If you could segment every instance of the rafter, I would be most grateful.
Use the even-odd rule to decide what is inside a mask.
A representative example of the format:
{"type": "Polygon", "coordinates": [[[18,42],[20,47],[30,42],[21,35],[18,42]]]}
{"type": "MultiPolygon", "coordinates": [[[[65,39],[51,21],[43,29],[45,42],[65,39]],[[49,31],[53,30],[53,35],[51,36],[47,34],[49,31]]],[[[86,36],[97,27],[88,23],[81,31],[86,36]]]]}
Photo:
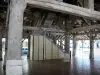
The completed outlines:
{"type": "Polygon", "coordinates": [[[34,7],[43,8],[41,9],[51,10],[57,12],[59,12],[67,14],[78,15],[79,16],[88,18],[92,19],[96,19],[100,20],[100,12],[85,8],[73,5],[61,2],[57,1],[51,1],[53,0],[48,1],[42,0],[26,0],[26,2],[34,7]],[[91,14],[91,12],[92,12],[92,13],[91,14]]]}

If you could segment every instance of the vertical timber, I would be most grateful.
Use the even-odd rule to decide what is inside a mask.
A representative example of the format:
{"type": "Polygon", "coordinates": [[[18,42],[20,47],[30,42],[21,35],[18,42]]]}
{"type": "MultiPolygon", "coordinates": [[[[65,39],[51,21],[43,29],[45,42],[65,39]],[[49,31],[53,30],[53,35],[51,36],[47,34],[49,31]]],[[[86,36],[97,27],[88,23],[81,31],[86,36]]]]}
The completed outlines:
{"type": "Polygon", "coordinates": [[[90,59],[93,59],[94,57],[94,40],[95,36],[93,36],[92,30],[90,33],[90,37],[89,35],[90,39],[90,59]]]}
{"type": "Polygon", "coordinates": [[[32,35],[33,37],[32,43],[33,41],[32,48],[32,60],[34,60],[34,35],[32,35]]]}
{"type": "Polygon", "coordinates": [[[94,0],[89,0],[89,9],[94,10],[94,0]]]}
{"type": "MultiPolygon", "coordinates": [[[[94,42],[95,34],[94,36],[91,30],[90,32],[90,59],[93,59],[94,57],[94,42]]],[[[89,9],[94,10],[94,0],[89,0],[89,9]]]]}
{"type": "Polygon", "coordinates": [[[0,27],[0,61],[2,61],[2,27],[0,27]]]}
{"type": "Polygon", "coordinates": [[[70,37],[67,31],[65,33],[65,49],[64,58],[64,62],[70,62],[70,37]]]}
{"type": "Polygon", "coordinates": [[[28,38],[28,54],[27,56],[30,60],[30,35],[28,38]]]}
{"type": "Polygon", "coordinates": [[[77,35],[73,34],[73,56],[77,55],[76,54],[76,36],[77,35]]]}

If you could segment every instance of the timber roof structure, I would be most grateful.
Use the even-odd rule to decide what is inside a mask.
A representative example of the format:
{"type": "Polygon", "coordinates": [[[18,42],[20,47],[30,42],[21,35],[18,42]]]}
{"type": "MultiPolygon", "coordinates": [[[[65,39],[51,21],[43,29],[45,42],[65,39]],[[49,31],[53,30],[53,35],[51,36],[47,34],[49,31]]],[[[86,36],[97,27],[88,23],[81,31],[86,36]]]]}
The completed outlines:
{"type": "MultiPolygon", "coordinates": [[[[77,39],[79,40],[84,39],[89,39],[89,34],[91,30],[95,36],[96,34],[96,38],[94,39],[100,39],[100,0],[94,0],[94,10],[92,10],[88,8],[85,7],[85,3],[80,0],[71,0],[65,1],[65,0],[62,2],[63,1],[47,0],[26,0],[27,5],[26,9],[24,13],[24,18],[23,33],[23,37],[27,37],[29,33],[30,34],[35,34],[44,35],[48,35],[49,38],[57,39],[62,38],[63,40],[66,29],[67,30],[71,36],[71,40],[73,34],[77,35],[77,39]]],[[[4,32],[7,30],[7,15],[9,8],[9,0],[0,0],[0,24],[4,29],[3,28],[4,32]]],[[[4,36],[5,38],[5,35],[4,36]]]]}

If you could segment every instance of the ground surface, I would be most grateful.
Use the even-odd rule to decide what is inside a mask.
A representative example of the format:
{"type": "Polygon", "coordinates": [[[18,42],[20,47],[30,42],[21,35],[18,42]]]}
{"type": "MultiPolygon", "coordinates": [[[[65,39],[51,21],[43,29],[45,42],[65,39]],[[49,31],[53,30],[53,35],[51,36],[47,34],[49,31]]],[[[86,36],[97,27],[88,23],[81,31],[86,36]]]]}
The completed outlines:
{"type": "MultiPolygon", "coordinates": [[[[67,63],[64,63],[60,60],[44,61],[45,62],[41,61],[40,62],[36,61],[32,61],[34,62],[31,61],[28,61],[27,58],[26,59],[24,55],[23,60],[23,73],[24,71],[23,75],[100,75],[100,56],[95,56],[95,59],[94,60],[90,60],[89,57],[90,56],[86,53],[87,54],[79,55],[77,56],[72,58],[71,60],[71,64],[67,63]]],[[[2,62],[0,62],[0,75],[3,75],[2,64],[2,62]]]]}

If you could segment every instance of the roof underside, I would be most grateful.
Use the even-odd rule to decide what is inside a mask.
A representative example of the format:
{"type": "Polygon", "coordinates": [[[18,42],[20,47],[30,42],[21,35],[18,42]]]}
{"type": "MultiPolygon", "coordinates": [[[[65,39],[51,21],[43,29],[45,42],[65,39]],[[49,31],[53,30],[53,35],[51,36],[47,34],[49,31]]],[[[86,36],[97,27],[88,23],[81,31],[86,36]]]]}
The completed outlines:
{"type": "MultiPolygon", "coordinates": [[[[93,25],[100,24],[100,21],[98,20],[94,20],[96,19],[91,20],[91,19],[78,16],[76,16],[69,14],[62,14],[62,13],[49,10],[39,8],[35,7],[33,7],[30,5],[28,5],[25,11],[24,18],[24,26],[28,26],[37,27],[42,28],[40,27],[47,28],[51,28],[59,30],[61,30],[65,31],[66,29],[66,23],[72,27],[70,28],[69,26],[69,29],[78,28],[82,27],[87,26],[93,25]]],[[[0,25],[3,25],[1,26],[6,27],[6,20],[7,8],[8,2],[6,1],[1,0],[0,3],[0,25]]],[[[87,35],[89,34],[89,30],[85,30],[85,31],[72,32],[71,34],[75,34],[77,35],[77,39],[89,39],[87,35]]],[[[100,8],[100,0],[95,0],[95,10],[99,10],[98,11],[100,10],[99,6],[100,8]]],[[[100,30],[97,28],[92,30],[95,32],[98,32],[96,33],[97,35],[96,39],[100,39],[100,30]]],[[[63,33],[61,33],[57,32],[53,34],[52,33],[54,32],[50,32],[49,30],[49,34],[50,33],[54,36],[61,35],[61,36],[65,34],[63,33]],[[56,34],[57,33],[59,34],[56,34]]],[[[32,31],[28,30],[24,30],[24,34],[26,34],[24,35],[32,33],[32,31]]],[[[39,30],[45,32],[47,31],[39,30]]],[[[78,3],[77,5],[79,6],[78,3]]],[[[70,1],[72,0],[68,0],[70,1]]],[[[70,3],[71,5],[71,2],[70,3]]]]}

